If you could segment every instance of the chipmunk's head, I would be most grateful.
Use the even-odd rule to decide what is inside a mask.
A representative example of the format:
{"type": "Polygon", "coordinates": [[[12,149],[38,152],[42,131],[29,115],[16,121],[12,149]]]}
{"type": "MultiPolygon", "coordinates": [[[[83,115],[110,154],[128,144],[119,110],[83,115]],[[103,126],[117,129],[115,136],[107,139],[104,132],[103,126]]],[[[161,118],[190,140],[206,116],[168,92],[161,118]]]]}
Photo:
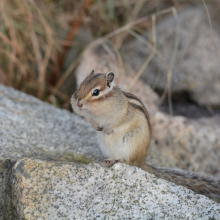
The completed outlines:
{"type": "Polygon", "coordinates": [[[71,102],[73,108],[75,112],[83,116],[84,115],[91,113],[94,115],[98,115],[107,112],[110,107],[110,102],[114,95],[113,90],[115,86],[114,80],[115,76],[116,75],[112,72],[108,72],[107,74],[103,74],[97,73],[96,75],[93,69],[92,71],[81,84],[78,90],[79,91],[76,91],[72,97],[71,102]]]}

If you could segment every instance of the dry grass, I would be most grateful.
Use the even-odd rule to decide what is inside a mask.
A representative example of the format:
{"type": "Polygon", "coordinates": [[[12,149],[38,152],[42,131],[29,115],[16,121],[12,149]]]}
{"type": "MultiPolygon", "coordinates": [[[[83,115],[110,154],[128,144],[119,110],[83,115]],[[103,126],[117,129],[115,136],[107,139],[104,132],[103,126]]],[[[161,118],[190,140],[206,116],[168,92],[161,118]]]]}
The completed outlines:
{"type": "MultiPolygon", "coordinates": [[[[156,55],[160,57],[162,61],[166,63],[163,57],[160,53],[157,48],[156,23],[159,21],[162,14],[171,14],[177,18],[177,9],[189,4],[190,2],[174,0],[169,1],[159,0],[122,0],[118,1],[108,0],[80,0],[76,1],[64,0],[4,0],[0,0],[0,83],[11,86],[15,88],[36,96],[41,99],[60,106],[64,106],[69,100],[70,95],[73,90],[74,82],[68,83],[74,79],[74,71],[80,59],[80,55],[87,45],[78,37],[78,31],[84,28],[91,36],[91,41],[101,37],[104,40],[111,40],[120,62],[123,67],[123,62],[120,55],[120,49],[125,42],[133,37],[135,37],[142,41],[144,45],[150,48],[153,51],[143,64],[137,74],[135,80],[139,78],[148,65],[152,58],[156,55]],[[64,62],[67,54],[71,48],[78,52],[76,52],[75,58],[69,66],[65,67],[64,62]],[[152,34],[152,38],[150,42],[142,39],[140,34],[148,29],[152,34]]],[[[167,64],[167,88],[162,99],[170,89],[169,82],[172,76],[172,63],[167,64]]],[[[173,61],[175,58],[175,54],[177,49],[175,46],[173,61]]],[[[175,43],[178,48],[178,35],[175,43]]],[[[168,97],[171,101],[171,92],[168,97]]]]}
{"type": "Polygon", "coordinates": [[[57,53],[59,46],[57,43],[56,35],[46,15],[35,2],[31,0],[29,1],[23,0],[19,1],[13,0],[8,1],[6,0],[2,0],[0,7],[0,20],[1,28],[0,37],[2,41],[0,45],[1,57],[0,56],[1,68],[1,75],[0,82],[33,94],[42,99],[45,97],[43,97],[46,85],[46,75],[53,59],[53,55],[57,53]]]}

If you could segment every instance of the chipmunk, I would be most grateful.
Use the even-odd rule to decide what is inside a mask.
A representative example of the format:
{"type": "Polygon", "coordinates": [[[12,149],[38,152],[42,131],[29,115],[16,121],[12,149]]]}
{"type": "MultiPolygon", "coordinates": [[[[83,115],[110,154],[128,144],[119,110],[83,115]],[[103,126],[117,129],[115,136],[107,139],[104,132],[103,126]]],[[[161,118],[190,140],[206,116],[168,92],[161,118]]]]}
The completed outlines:
{"type": "Polygon", "coordinates": [[[93,128],[98,131],[98,135],[100,148],[104,156],[111,158],[104,161],[111,164],[120,162],[139,167],[144,170],[158,177],[189,188],[198,193],[204,194],[220,200],[220,180],[215,180],[210,177],[201,176],[196,173],[166,168],[158,168],[147,164],[145,160],[151,140],[151,125],[149,115],[143,103],[134,95],[122,91],[114,82],[115,76],[114,72],[108,72],[107,74],[95,73],[94,69],[81,84],[78,90],[71,96],[71,104],[75,113],[89,120],[93,128]]]}

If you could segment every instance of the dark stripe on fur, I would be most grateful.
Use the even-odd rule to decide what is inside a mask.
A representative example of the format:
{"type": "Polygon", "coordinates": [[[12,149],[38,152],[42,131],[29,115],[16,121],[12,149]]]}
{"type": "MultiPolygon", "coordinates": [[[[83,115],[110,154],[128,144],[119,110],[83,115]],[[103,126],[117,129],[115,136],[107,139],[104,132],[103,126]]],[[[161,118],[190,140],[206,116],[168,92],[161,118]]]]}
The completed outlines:
{"type": "Polygon", "coordinates": [[[129,93],[123,92],[124,95],[129,99],[133,99],[139,102],[142,106],[139,106],[133,103],[129,103],[133,108],[137,109],[142,112],[143,112],[147,120],[150,132],[151,134],[152,130],[150,120],[150,118],[147,110],[143,104],[136,96],[129,93]]]}
{"type": "Polygon", "coordinates": [[[133,103],[128,103],[135,109],[137,109],[142,112],[145,116],[147,120],[149,129],[150,131],[151,134],[152,132],[152,130],[149,116],[147,111],[145,107],[144,106],[140,106],[133,103]]]}
{"type": "Polygon", "coordinates": [[[90,74],[90,78],[89,76],[87,80],[86,78],[86,82],[89,84],[97,78],[102,75],[104,74],[97,73],[99,74],[92,75],[92,78],[90,74]]]}
{"type": "Polygon", "coordinates": [[[123,92],[123,93],[127,98],[136,100],[142,104],[143,106],[143,103],[134,95],[129,93],[123,92]]]}
{"type": "Polygon", "coordinates": [[[146,113],[143,107],[135,104],[134,103],[130,103],[131,106],[135,109],[137,109],[143,113],[146,117],[147,119],[146,113]]]}

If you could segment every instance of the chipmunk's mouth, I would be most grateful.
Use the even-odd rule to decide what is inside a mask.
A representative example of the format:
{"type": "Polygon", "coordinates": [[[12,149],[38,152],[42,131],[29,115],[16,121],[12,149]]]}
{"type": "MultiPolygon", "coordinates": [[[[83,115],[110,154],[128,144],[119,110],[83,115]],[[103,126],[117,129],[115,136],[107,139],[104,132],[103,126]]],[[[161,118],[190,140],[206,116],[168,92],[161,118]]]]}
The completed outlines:
{"type": "Polygon", "coordinates": [[[89,110],[81,107],[80,107],[79,106],[79,110],[82,111],[86,111],[89,110]]]}

